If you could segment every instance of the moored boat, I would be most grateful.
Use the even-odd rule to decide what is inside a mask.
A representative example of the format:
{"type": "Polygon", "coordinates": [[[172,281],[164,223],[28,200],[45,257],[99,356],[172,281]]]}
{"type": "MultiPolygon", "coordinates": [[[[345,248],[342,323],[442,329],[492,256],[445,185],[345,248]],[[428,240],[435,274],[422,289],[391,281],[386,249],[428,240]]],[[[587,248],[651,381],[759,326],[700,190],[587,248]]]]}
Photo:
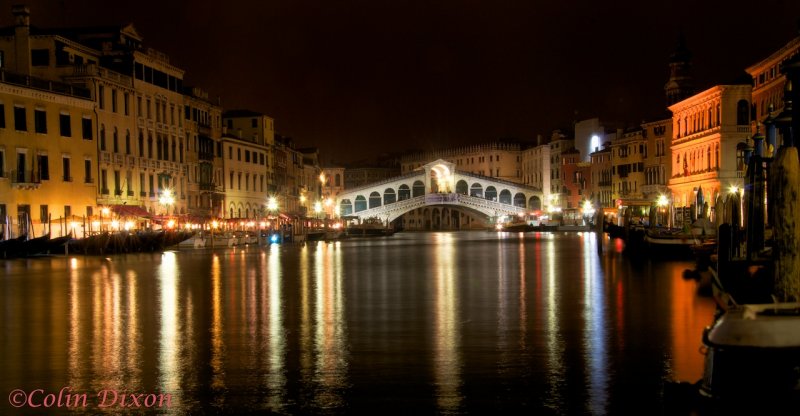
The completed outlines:
{"type": "Polygon", "coordinates": [[[8,240],[0,241],[0,255],[3,258],[12,258],[17,256],[17,253],[19,253],[28,235],[22,235],[18,237],[8,240]]]}
{"type": "Polygon", "coordinates": [[[367,218],[360,224],[355,224],[349,225],[346,229],[346,235],[355,237],[358,236],[390,236],[394,234],[394,229],[384,226],[380,219],[374,218],[367,218]]]}
{"type": "Polygon", "coordinates": [[[703,396],[728,402],[778,401],[783,402],[800,400],[800,361],[800,303],[743,304],[728,310],[711,326],[703,332],[703,342],[707,350],[703,377],[698,390],[703,396]]]}

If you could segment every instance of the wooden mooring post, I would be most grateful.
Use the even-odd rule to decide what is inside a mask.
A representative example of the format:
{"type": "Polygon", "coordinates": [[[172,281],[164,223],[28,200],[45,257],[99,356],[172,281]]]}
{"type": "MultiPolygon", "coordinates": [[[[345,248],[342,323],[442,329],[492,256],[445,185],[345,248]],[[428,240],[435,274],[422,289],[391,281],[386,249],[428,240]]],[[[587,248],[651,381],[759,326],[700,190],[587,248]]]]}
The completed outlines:
{"type": "Polygon", "coordinates": [[[793,86],[800,81],[800,56],[796,55],[784,63],[780,68],[787,76],[784,94],[784,111],[776,118],[776,123],[783,136],[783,145],[778,151],[771,169],[771,174],[774,194],[770,196],[775,207],[774,234],[775,282],[773,293],[777,300],[784,302],[800,301],[800,223],[800,162],[797,145],[797,135],[800,130],[800,107],[794,107],[793,103],[798,97],[793,86]]]}
{"type": "Polygon", "coordinates": [[[798,157],[798,149],[794,147],[781,147],[773,164],[772,175],[775,193],[773,197],[775,208],[776,220],[774,224],[774,237],[775,281],[774,295],[781,301],[800,301],[800,223],[800,165],[798,157]]]}

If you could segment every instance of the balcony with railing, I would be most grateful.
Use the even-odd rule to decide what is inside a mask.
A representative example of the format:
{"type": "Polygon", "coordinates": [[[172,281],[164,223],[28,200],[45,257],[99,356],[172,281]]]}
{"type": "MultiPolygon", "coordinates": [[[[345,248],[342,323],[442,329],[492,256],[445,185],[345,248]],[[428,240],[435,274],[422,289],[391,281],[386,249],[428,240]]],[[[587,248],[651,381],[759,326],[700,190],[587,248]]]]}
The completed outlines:
{"type": "Polygon", "coordinates": [[[28,87],[34,89],[52,92],[58,94],[72,96],[81,98],[90,99],[91,95],[90,91],[86,88],[75,86],[57,81],[53,81],[7,71],[5,70],[0,70],[0,82],[10,84],[28,87]]]}
{"type": "Polygon", "coordinates": [[[41,183],[41,179],[39,176],[38,172],[31,170],[13,170],[11,174],[12,187],[13,186],[20,189],[35,189],[39,187],[41,183]]]}
{"type": "Polygon", "coordinates": [[[130,85],[131,83],[131,77],[119,73],[102,67],[95,64],[86,64],[82,65],[77,65],[73,66],[73,76],[78,77],[92,77],[96,76],[123,84],[130,85]]]}
{"type": "Polygon", "coordinates": [[[200,183],[199,186],[199,190],[202,191],[209,191],[211,192],[216,191],[216,185],[213,183],[200,183]]]}

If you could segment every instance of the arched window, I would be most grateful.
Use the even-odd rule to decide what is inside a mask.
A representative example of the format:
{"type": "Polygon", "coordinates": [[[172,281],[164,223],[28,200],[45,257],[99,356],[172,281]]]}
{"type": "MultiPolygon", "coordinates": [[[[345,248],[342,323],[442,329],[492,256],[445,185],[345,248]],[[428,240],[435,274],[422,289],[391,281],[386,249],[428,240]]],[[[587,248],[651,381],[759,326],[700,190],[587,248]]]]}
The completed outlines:
{"type": "Polygon", "coordinates": [[[125,151],[126,155],[130,155],[131,153],[131,146],[130,131],[128,130],[126,130],[125,145],[125,151]]]}
{"type": "Polygon", "coordinates": [[[415,181],[412,186],[412,196],[415,197],[422,196],[425,194],[425,190],[424,183],[421,181],[415,181]]]}
{"type": "Polygon", "coordinates": [[[105,126],[101,124],[100,133],[100,150],[102,151],[106,151],[106,147],[105,126]]]}
{"type": "Polygon", "coordinates": [[[512,204],[512,197],[510,191],[506,189],[505,189],[500,192],[499,197],[499,202],[506,204],[512,204]]]}
{"type": "Polygon", "coordinates": [[[138,138],[138,142],[139,150],[138,155],[139,153],[139,157],[144,157],[144,139],[143,134],[144,133],[140,132],[138,138]]]}
{"type": "Polygon", "coordinates": [[[529,199],[528,204],[528,208],[532,210],[541,210],[542,206],[541,205],[541,200],[538,196],[534,196],[529,199]]]}
{"type": "Polygon", "coordinates": [[[377,192],[372,192],[369,197],[369,207],[370,209],[380,207],[381,203],[381,195],[377,192]]]}
{"type": "Polygon", "coordinates": [[[352,214],[353,212],[353,207],[351,201],[348,199],[343,199],[340,203],[340,213],[342,216],[346,216],[352,214]]]}
{"type": "Polygon", "coordinates": [[[736,156],[736,167],[737,171],[744,171],[745,167],[745,150],[747,146],[745,143],[740,143],[737,145],[736,156]]]}
{"type": "Polygon", "coordinates": [[[492,187],[494,186],[490,186],[486,188],[485,195],[485,199],[495,201],[497,200],[497,193],[496,188],[492,187]]]}
{"type": "Polygon", "coordinates": [[[707,146],[706,163],[706,170],[710,170],[711,168],[711,147],[709,146],[707,146]]]}
{"type": "Polygon", "coordinates": [[[396,202],[396,194],[393,188],[388,188],[384,190],[383,201],[384,205],[389,204],[396,202]]]}
{"type": "Polygon", "coordinates": [[[362,195],[358,195],[355,200],[354,212],[358,212],[363,211],[367,209],[367,202],[366,198],[362,195]]]}
{"type": "Polygon", "coordinates": [[[459,180],[456,184],[456,193],[464,195],[468,195],[468,187],[467,182],[463,180],[459,180]]]}
{"type": "Polygon", "coordinates": [[[118,133],[118,131],[116,127],[114,127],[113,134],[113,152],[115,153],[119,153],[118,133]]]}
{"type": "Polygon", "coordinates": [[[737,104],[737,125],[745,125],[749,124],[749,112],[750,108],[747,100],[740,100],[737,104]]]}
{"type": "Polygon", "coordinates": [[[411,195],[411,191],[408,185],[403,184],[399,186],[398,191],[398,200],[400,201],[408,199],[410,199],[411,195]]]}
{"type": "Polygon", "coordinates": [[[473,183],[470,188],[470,196],[475,197],[483,197],[483,190],[482,186],[478,183],[473,183]]]}
{"type": "Polygon", "coordinates": [[[518,193],[514,195],[513,204],[514,206],[524,208],[526,207],[526,200],[525,195],[521,193],[518,193]]]}

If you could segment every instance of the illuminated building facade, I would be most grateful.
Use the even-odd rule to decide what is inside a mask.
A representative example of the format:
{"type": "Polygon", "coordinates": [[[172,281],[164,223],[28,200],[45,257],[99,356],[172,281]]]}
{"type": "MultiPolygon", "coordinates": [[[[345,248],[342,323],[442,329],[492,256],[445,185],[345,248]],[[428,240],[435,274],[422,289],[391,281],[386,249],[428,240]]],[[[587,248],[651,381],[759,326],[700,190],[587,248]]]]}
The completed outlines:
{"type": "Polygon", "coordinates": [[[557,129],[552,135],[549,143],[550,149],[550,189],[549,196],[545,202],[547,206],[558,209],[566,206],[567,202],[565,195],[567,190],[564,185],[563,170],[561,154],[564,152],[574,148],[574,140],[568,137],[557,129]]]}
{"type": "Polygon", "coordinates": [[[266,210],[268,184],[266,174],[266,163],[269,150],[263,143],[263,139],[259,142],[252,137],[245,139],[236,136],[228,129],[222,136],[223,167],[225,190],[225,199],[224,203],[226,219],[253,219],[265,216],[266,210]]]}
{"type": "Polygon", "coordinates": [[[575,147],[581,154],[582,161],[586,162],[590,161],[590,153],[600,150],[605,140],[605,129],[599,118],[591,118],[593,119],[582,120],[575,123],[575,147]]]}
{"type": "Polygon", "coordinates": [[[642,126],[642,131],[645,137],[645,143],[644,154],[642,155],[644,171],[644,182],[642,186],[642,197],[646,200],[654,201],[661,195],[665,195],[669,194],[668,185],[668,181],[671,176],[672,170],[672,164],[670,143],[672,138],[672,118],[643,123],[642,126]]]}
{"type": "Polygon", "coordinates": [[[20,235],[39,236],[50,231],[52,236],[64,235],[72,230],[74,236],[83,236],[92,225],[81,220],[95,215],[97,188],[96,164],[97,152],[94,131],[95,120],[89,91],[60,84],[45,82],[37,78],[25,78],[11,72],[0,71],[0,229],[4,238],[16,237],[20,235]],[[31,83],[49,88],[30,87],[31,83]],[[48,226],[48,220],[52,220],[52,231],[48,226]]]}
{"type": "MultiPolygon", "coordinates": [[[[800,51],[800,37],[796,37],[765,59],[745,69],[753,79],[752,104],[755,113],[754,126],[763,122],[769,115],[771,107],[774,116],[779,115],[784,108],[784,90],[786,82],[786,77],[781,71],[781,64],[795,55],[800,51]]],[[[778,142],[772,145],[776,148],[783,144],[780,135],[780,131],[777,131],[778,142]]],[[[762,127],[760,132],[765,133],[762,127]]]]}
{"type": "Polygon", "coordinates": [[[333,202],[324,195],[324,183],[328,183],[328,177],[323,175],[323,171],[319,165],[319,152],[317,148],[303,148],[296,150],[300,163],[297,170],[297,191],[300,196],[298,200],[299,205],[296,211],[300,216],[310,216],[322,218],[326,215],[333,216],[333,202]],[[319,213],[316,208],[319,208],[319,213]]]}
{"type": "Polygon", "coordinates": [[[0,48],[5,65],[23,74],[44,79],[48,82],[87,90],[93,102],[92,110],[81,122],[92,126],[91,137],[96,140],[95,157],[92,161],[96,191],[94,216],[101,208],[109,208],[119,217],[128,216],[137,218],[140,226],[146,225],[145,217],[168,215],[185,215],[199,204],[200,171],[193,177],[198,164],[199,139],[194,139],[204,128],[212,131],[207,135],[219,137],[220,125],[219,110],[210,105],[185,105],[186,101],[201,98],[193,91],[184,96],[183,70],[169,63],[169,56],[143,46],[141,37],[132,25],[65,29],[40,29],[30,26],[28,8],[16,5],[12,11],[15,17],[15,27],[0,29],[0,48]],[[159,198],[166,191],[175,197],[166,207],[159,198]],[[185,124],[193,124],[191,132],[185,124]]]}
{"type": "Polygon", "coordinates": [[[591,164],[588,162],[583,162],[581,154],[579,150],[573,148],[561,153],[561,171],[564,191],[562,200],[566,203],[561,207],[564,209],[579,209],[582,205],[582,201],[588,199],[590,195],[591,176],[591,164]]]}
{"type": "Polygon", "coordinates": [[[672,111],[671,176],[669,183],[675,207],[690,207],[695,205],[698,193],[702,191],[703,201],[708,203],[712,216],[716,198],[734,186],[742,189],[744,173],[744,149],[751,134],[750,119],[751,85],[718,85],[668,107],[672,111]]]}
{"type": "Polygon", "coordinates": [[[199,222],[205,221],[211,218],[224,218],[224,180],[222,134],[221,107],[210,102],[206,92],[198,88],[187,88],[184,95],[183,116],[187,147],[187,163],[189,171],[188,208],[188,213],[199,222]]]}
{"type": "Polygon", "coordinates": [[[521,150],[522,146],[519,142],[505,141],[495,142],[477,145],[455,147],[441,150],[415,153],[402,157],[400,162],[401,168],[401,174],[411,172],[433,160],[442,159],[456,164],[457,170],[523,184],[522,175],[521,150]]]}
{"type": "MultiPolygon", "coordinates": [[[[275,186],[275,161],[279,159],[276,152],[274,126],[274,120],[264,114],[249,110],[226,110],[222,115],[224,129],[222,140],[223,173],[225,186],[225,218],[255,218],[267,215],[267,202],[269,197],[277,197],[275,186]]],[[[286,207],[284,201],[278,201],[278,211],[285,211],[286,207]]],[[[284,163],[285,168],[285,158],[280,158],[284,163]]]]}
{"type": "Polygon", "coordinates": [[[610,208],[614,207],[613,191],[612,182],[613,177],[612,172],[613,167],[612,162],[612,151],[610,146],[605,145],[599,150],[590,154],[591,165],[590,169],[591,177],[591,183],[590,187],[591,193],[591,200],[600,207],[605,208],[610,208]]]}
{"type": "Polygon", "coordinates": [[[550,147],[549,143],[544,143],[542,137],[538,136],[536,146],[525,149],[521,151],[522,183],[542,190],[544,199],[546,202],[549,197],[551,188],[550,185],[550,147]]]}
{"type": "Polygon", "coordinates": [[[645,130],[637,129],[632,131],[625,132],[619,131],[616,138],[611,141],[612,161],[612,181],[613,187],[612,196],[617,206],[626,206],[632,204],[645,204],[643,189],[645,183],[644,170],[644,161],[646,146],[645,130]]]}

